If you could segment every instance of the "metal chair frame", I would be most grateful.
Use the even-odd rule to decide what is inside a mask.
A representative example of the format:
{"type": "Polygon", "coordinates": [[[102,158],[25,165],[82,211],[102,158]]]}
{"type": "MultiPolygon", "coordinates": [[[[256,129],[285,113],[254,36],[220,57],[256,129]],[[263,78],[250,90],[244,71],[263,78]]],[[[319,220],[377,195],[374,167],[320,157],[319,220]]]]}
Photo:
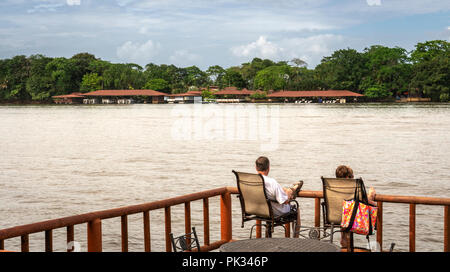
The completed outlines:
{"type": "Polygon", "coordinates": [[[198,252],[200,252],[200,246],[197,234],[195,228],[196,227],[192,227],[192,232],[176,237],[173,236],[173,233],[170,233],[170,237],[172,245],[174,252],[178,252],[178,250],[185,251],[192,251],[193,248],[197,248],[198,252]],[[193,235],[194,237],[191,236],[193,235]]]}
{"type": "MultiPolygon", "coordinates": [[[[344,234],[344,232],[340,227],[340,223],[336,222],[331,222],[328,217],[330,211],[330,207],[328,201],[326,186],[327,187],[324,177],[321,177],[323,188],[324,201],[321,204],[323,212],[323,230],[326,237],[330,237],[330,242],[333,243],[333,238],[335,233],[339,232],[344,234]],[[327,233],[327,229],[331,229],[329,233],[327,233]]],[[[349,232],[349,238],[347,242],[347,251],[354,252],[353,233],[349,232]]],[[[353,180],[355,180],[355,185],[350,188],[345,188],[355,190],[357,186],[360,188],[364,187],[364,183],[361,177],[353,180]]],[[[359,195],[359,199],[363,197],[362,195],[359,195]]],[[[358,191],[362,193],[362,189],[358,191]]],[[[342,212],[342,209],[338,212],[342,212]]]]}

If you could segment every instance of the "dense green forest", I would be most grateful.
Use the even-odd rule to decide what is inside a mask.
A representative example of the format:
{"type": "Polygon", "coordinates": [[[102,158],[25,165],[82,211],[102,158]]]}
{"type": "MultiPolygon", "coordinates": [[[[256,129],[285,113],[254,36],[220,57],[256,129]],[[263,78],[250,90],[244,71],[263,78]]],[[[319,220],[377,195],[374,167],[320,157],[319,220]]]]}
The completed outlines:
{"type": "Polygon", "coordinates": [[[183,68],[164,64],[158,65],[150,63],[143,67],[133,63],[117,64],[102,60],[89,53],[79,53],[70,58],[52,58],[40,55],[25,56],[21,55],[8,59],[0,59],[0,102],[27,102],[36,101],[45,102],[50,101],[52,96],[77,92],[87,92],[102,89],[150,89],[170,93],[181,93],[190,90],[215,85],[221,88],[231,86],[256,90],[305,90],[344,89],[364,94],[371,99],[390,99],[407,93],[411,96],[430,97],[434,101],[450,102],[450,77],[449,73],[450,43],[441,39],[417,44],[411,52],[399,47],[392,48],[376,45],[366,48],[361,52],[349,48],[335,51],[331,56],[324,57],[314,69],[308,69],[308,64],[300,59],[276,62],[268,59],[254,58],[251,62],[228,68],[215,65],[204,71],[195,66],[183,68]]]}

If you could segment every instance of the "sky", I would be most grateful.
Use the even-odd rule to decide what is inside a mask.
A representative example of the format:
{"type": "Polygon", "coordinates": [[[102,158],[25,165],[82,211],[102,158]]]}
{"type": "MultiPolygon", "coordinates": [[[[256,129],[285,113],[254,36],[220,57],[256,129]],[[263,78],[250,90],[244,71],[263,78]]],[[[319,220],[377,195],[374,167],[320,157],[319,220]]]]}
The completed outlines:
{"type": "Polygon", "coordinates": [[[173,64],[179,67],[197,66],[204,70],[213,65],[219,65],[226,68],[251,61],[254,57],[267,58],[277,61],[288,61],[298,57],[307,62],[309,68],[313,68],[325,57],[340,49],[351,48],[362,51],[371,45],[398,46],[411,51],[418,42],[438,39],[450,41],[450,1],[424,0],[224,0],[0,0],[0,60],[18,55],[42,54],[51,57],[69,57],[82,52],[89,52],[99,58],[115,63],[134,63],[144,66],[149,63],[162,64],[173,64]]]}

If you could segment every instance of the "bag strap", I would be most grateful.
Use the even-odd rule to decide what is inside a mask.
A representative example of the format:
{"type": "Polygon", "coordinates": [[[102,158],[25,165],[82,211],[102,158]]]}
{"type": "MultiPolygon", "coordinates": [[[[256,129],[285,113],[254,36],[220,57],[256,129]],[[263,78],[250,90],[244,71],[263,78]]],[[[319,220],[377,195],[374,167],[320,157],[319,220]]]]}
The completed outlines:
{"type": "MultiPolygon", "coordinates": [[[[361,201],[363,204],[371,206],[368,200],[368,198],[364,183],[363,183],[362,179],[358,179],[358,183],[359,183],[357,187],[360,187],[361,191],[361,201]]],[[[372,235],[373,234],[374,226],[372,226],[372,215],[369,211],[369,232],[367,236],[368,238],[368,235],[372,235]]]]}
{"type": "Polygon", "coordinates": [[[362,180],[363,179],[357,179],[356,185],[361,191],[361,197],[360,199],[358,194],[358,198],[362,203],[366,204],[369,204],[368,199],[368,198],[364,183],[362,180]]]}

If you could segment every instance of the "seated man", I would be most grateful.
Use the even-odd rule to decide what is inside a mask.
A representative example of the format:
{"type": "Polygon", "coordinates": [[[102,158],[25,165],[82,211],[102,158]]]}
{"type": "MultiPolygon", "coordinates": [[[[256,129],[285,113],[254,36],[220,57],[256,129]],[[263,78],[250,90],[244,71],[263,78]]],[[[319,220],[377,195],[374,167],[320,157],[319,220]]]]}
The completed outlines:
{"type": "MultiPolygon", "coordinates": [[[[261,156],[256,161],[256,171],[263,176],[264,180],[265,188],[266,193],[268,198],[273,201],[272,204],[273,212],[275,216],[279,216],[291,212],[291,206],[289,203],[290,200],[295,199],[302,186],[302,182],[295,183],[292,187],[288,188],[284,188],[273,178],[267,177],[270,170],[270,162],[268,158],[261,156]]],[[[300,223],[300,213],[301,212],[297,211],[297,218],[298,226],[300,223]]],[[[297,233],[298,229],[294,231],[297,233]]]]}

